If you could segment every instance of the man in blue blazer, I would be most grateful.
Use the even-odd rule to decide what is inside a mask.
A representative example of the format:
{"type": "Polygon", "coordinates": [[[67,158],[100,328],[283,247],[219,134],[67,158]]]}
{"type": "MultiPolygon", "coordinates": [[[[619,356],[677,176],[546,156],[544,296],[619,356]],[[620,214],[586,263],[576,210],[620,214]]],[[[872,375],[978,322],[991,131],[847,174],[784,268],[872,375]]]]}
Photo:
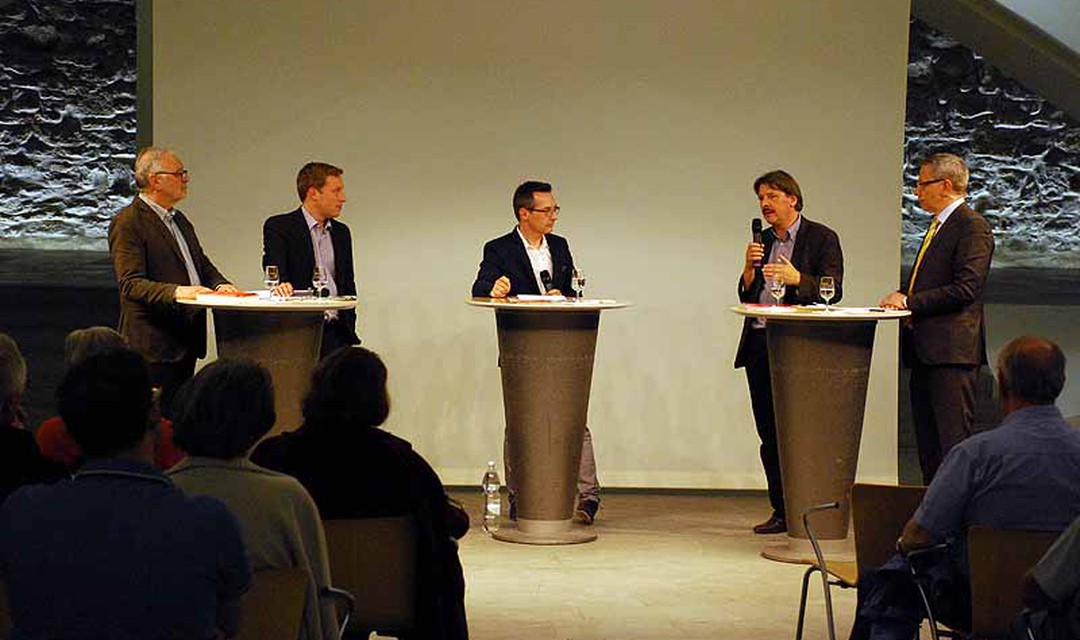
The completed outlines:
{"type": "MultiPolygon", "coordinates": [[[[350,229],[338,219],[346,199],[341,169],[327,163],[309,162],[302,167],[297,176],[297,192],[302,205],[294,211],[273,216],[264,221],[262,266],[274,265],[278,266],[281,283],[275,292],[289,296],[295,289],[311,289],[313,272],[316,265],[321,266],[331,296],[356,295],[350,229]]],[[[343,346],[360,344],[355,328],[356,315],[354,310],[327,311],[321,349],[321,357],[343,346]]]]}
{"type": "MultiPolygon", "coordinates": [[[[517,224],[509,233],[486,243],[478,273],[472,287],[473,297],[504,298],[523,294],[572,295],[571,282],[574,264],[566,239],[551,233],[558,218],[560,209],[550,184],[536,181],[527,181],[517,187],[512,198],[517,224]]],[[[578,483],[578,502],[575,519],[585,524],[592,524],[599,507],[599,487],[590,431],[585,427],[578,483]]],[[[511,519],[515,514],[514,499],[516,488],[512,467],[506,466],[506,480],[511,496],[511,519]]],[[[505,454],[506,441],[504,439],[504,460],[509,464],[509,456],[505,454]]]]}
{"type": "MultiPolygon", "coordinates": [[[[833,276],[835,284],[835,301],[842,299],[843,257],[838,235],[827,226],[810,220],[801,215],[804,203],[800,187],[794,178],[785,171],[775,170],[760,176],[753,185],[763,217],[770,226],[762,235],[762,243],[751,242],[747,247],[743,268],[738,284],[739,299],[745,303],[773,303],[771,295],[764,285],[768,278],[781,277],[786,285],[784,304],[809,304],[822,301],[818,295],[820,276],[833,276]]],[[[761,443],[760,455],[766,476],[772,514],[767,520],[753,527],[754,532],[760,534],[782,533],[787,530],[784,496],[779,459],[768,352],[763,319],[746,318],[735,360],[735,368],[745,367],[754,418],[761,443]]]]}
{"type": "Polygon", "coordinates": [[[993,233],[987,221],[965,203],[969,173],[961,157],[946,152],[930,155],[922,164],[915,191],[921,207],[934,217],[917,255],[907,287],[889,294],[880,301],[882,307],[911,310],[910,320],[901,324],[901,353],[903,364],[911,369],[910,392],[919,459],[924,481],[929,485],[944,457],[952,447],[972,434],[975,391],[979,368],[987,363],[982,296],[994,249],[993,233]]]}

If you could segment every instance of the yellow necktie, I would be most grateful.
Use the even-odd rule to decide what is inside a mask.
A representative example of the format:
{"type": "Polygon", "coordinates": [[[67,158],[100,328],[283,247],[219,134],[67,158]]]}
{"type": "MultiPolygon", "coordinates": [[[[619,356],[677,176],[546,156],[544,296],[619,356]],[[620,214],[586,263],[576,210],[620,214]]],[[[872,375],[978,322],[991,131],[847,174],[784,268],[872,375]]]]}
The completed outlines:
{"type": "Polygon", "coordinates": [[[922,260],[932,241],[940,224],[939,219],[935,217],[925,236],[917,256],[909,282],[907,294],[911,295],[914,285],[922,260]]]}

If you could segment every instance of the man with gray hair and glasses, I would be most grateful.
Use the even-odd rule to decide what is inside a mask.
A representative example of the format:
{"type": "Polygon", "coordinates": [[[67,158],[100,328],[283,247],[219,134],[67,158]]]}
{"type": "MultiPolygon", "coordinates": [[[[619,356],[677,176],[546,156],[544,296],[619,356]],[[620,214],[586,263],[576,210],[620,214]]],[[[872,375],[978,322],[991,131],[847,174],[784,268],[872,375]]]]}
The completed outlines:
{"type": "Polygon", "coordinates": [[[196,360],[206,354],[206,328],[205,311],[176,304],[178,300],[193,299],[200,294],[214,291],[235,292],[236,288],[221,274],[203,251],[191,222],[174,206],[187,195],[189,174],[179,157],[169,149],[150,147],[139,152],[133,169],[139,193],[132,203],[117,214],[110,225],[108,239],[120,296],[119,330],[131,347],[149,362],[152,385],[162,388],[161,403],[163,416],[171,416],[171,401],[178,387],[193,375],[196,360]]]}
{"type": "Polygon", "coordinates": [[[915,192],[920,206],[932,219],[916,257],[907,286],[884,296],[878,304],[887,308],[909,310],[912,316],[901,324],[901,353],[903,364],[911,370],[910,392],[919,459],[924,482],[930,484],[944,457],[952,447],[972,434],[975,391],[979,367],[987,363],[982,296],[994,249],[993,233],[987,221],[967,204],[968,169],[961,157],[948,153],[936,153],[922,161],[915,192]]]}

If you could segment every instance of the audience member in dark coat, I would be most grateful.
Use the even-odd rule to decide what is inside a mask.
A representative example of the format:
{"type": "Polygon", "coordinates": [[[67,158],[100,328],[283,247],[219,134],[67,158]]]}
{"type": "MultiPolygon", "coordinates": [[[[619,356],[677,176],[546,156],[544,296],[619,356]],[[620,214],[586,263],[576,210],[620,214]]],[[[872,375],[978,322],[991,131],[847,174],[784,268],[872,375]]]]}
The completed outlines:
{"type": "Polygon", "coordinates": [[[25,389],[27,374],[26,364],[14,340],[5,334],[0,333],[0,504],[17,488],[23,485],[55,480],[64,475],[62,469],[50,464],[42,457],[32,434],[25,430],[25,418],[21,405],[21,399],[25,389]]]}
{"type": "Polygon", "coordinates": [[[456,640],[468,638],[464,601],[464,578],[455,541],[468,531],[468,515],[450,501],[435,470],[406,441],[378,428],[387,418],[390,407],[386,386],[387,369],[376,354],[361,347],[341,348],[322,361],[313,374],[311,388],[303,402],[304,425],[299,430],[268,439],[258,446],[250,458],[259,465],[295,476],[308,490],[325,519],[378,517],[412,515],[419,526],[419,586],[426,590],[418,599],[418,625],[414,638],[456,640]]]}

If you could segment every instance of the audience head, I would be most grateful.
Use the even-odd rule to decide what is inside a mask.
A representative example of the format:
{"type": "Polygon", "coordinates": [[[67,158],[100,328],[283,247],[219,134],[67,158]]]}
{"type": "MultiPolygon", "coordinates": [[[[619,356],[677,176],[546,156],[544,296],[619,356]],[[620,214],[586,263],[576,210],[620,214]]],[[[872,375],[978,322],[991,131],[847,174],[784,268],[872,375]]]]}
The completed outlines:
{"type": "Polygon", "coordinates": [[[792,175],[782,170],[773,170],[758,177],[753,184],[753,190],[756,195],[760,195],[760,190],[763,185],[779,191],[788,196],[796,198],[796,202],[792,205],[795,212],[801,212],[804,206],[804,202],[800,186],[792,175]]]}
{"type": "Polygon", "coordinates": [[[25,389],[27,377],[27,365],[15,341],[8,335],[0,333],[0,427],[17,426],[21,423],[21,399],[25,389]]]}
{"type": "Polygon", "coordinates": [[[94,326],[81,329],[77,329],[69,333],[65,340],[65,367],[69,368],[93,355],[106,351],[125,348],[127,344],[125,339],[114,329],[102,326],[94,326]]]}
{"type": "Polygon", "coordinates": [[[362,347],[345,347],[334,352],[321,361],[313,373],[310,388],[303,401],[302,408],[306,426],[315,429],[334,429],[344,427],[377,427],[386,421],[390,410],[390,401],[386,386],[387,378],[387,369],[377,354],[362,347]]]}
{"type": "Polygon", "coordinates": [[[148,366],[141,356],[125,347],[91,355],[67,370],[58,390],[58,401],[60,413],[69,433],[87,457],[112,457],[130,450],[140,444],[150,428],[149,414],[151,403],[151,390],[148,366]]]}
{"type": "Polygon", "coordinates": [[[528,210],[533,208],[535,204],[534,193],[552,193],[553,189],[551,184],[543,182],[530,180],[519,185],[515,190],[512,201],[515,218],[521,220],[521,210],[524,209],[528,210]]]}
{"type": "Polygon", "coordinates": [[[229,459],[244,456],[272,427],[276,419],[273,387],[270,374],[263,366],[253,361],[241,359],[220,359],[203,368],[181,388],[174,401],[174,442],[189,455],[221,459],[229,459]]]}
{"type": "Polygon", "coordinates": [[[1007,412],[1024,406],[1053,404],[1064,387],[1066,359],[1060,348],[1054,343],[1042,337],[1031,335],[1024,335],[1009,342],[1000,353],[997,362],[997,377],[1001,398],[1007,412]]]}

